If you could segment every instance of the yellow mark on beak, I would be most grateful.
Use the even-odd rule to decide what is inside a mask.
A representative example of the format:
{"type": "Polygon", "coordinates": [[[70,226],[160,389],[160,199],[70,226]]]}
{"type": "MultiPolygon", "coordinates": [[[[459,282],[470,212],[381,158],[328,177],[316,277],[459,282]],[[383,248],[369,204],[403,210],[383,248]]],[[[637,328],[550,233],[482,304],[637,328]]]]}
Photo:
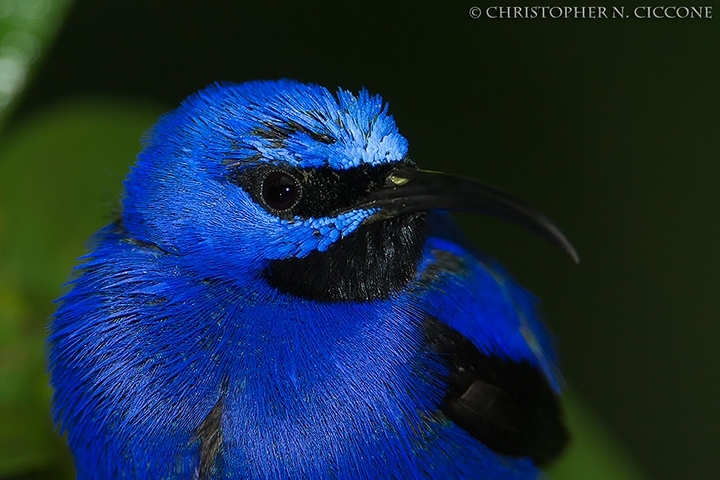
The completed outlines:
{"type": "Polygon", "coordinates": [[[394,175],[390,175],[389,180],[396,186],[401,186],[411,181],[407,178],[394,175]]]}

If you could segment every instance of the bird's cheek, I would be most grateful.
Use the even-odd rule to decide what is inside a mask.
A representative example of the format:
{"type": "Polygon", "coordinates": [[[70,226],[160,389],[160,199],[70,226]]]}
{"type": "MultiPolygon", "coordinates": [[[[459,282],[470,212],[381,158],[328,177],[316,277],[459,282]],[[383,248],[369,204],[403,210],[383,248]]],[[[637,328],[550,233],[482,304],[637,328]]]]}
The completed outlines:
{"type": "Polygon", "coordinates": [[[373,210],[351,211],[335,217],[311,218],[303,220],[298,219],[287,221],[281,220],[282,224],[279,230],[283,232],[274,248],[275,254],[269,259],[298,258],[305,257],[314,251],[325,252],[337,241],[355,232],[365,219],[372,215],[373,210]]]}

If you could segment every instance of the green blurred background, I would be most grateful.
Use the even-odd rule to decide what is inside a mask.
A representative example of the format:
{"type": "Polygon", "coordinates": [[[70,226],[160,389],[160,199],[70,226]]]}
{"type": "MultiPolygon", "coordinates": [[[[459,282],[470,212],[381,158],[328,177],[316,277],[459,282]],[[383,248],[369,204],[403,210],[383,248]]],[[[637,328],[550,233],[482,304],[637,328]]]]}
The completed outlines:
{"type": "Polygon", "coordinates": [[[62,283],[91,232],[102,225],[115,205],[127,167],[140,149],[139,138],[160,114],[210,82],[287,77],[355,90],[363,86],[384,96],[409,143],[411,156],[420,166],[471,175],[512,191],[551,216],[576,245],[583,262],[576,267],[546,242],[497,220],[458,216],[474,242],[502,261],[515,276],[542,299],[547,320],[557,337],[567,383],[572,386],[569,414],[576,442],[554,469],[554,479],[633,478],[720,478],[720,412],[720,348],[720,249],[720,19],[668,20],[612,19],[472,20],[468,8],[494,4],[478,2],[345,2],[76,0],[0,0],[0,402],[0,478],[59,478],[71,476],[69,457],[51,429],[43,355],[44,325],[62,283]]]}

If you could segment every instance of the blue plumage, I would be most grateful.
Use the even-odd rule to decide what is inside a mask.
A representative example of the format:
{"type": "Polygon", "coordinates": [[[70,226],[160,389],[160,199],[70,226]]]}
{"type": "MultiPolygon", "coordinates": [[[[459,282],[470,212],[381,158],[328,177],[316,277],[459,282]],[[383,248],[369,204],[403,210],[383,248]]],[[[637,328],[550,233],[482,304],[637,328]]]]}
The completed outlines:
{"type": "Polygon", "coordinates": [[[442,209],[479,210],[514,218],[575,253],[550,221],[494,188],[467,180],[418,170],[407,157],[407,145],[379,97],[340,90],[336,96],[318,86],[278,81],[209,86],[160,119],[127,179],[121,218],[96,234],[52,320],[48,347],[55,415],[74,453],[79,479],[190,478],[204,479],[359,478],[441,478],[534,479],[540,475],[536,465],[555,457],[566,440],[557,399],[559,384],[550,338],[537,317],[534,297],[513,282],[498,265],[466,247],[442,209]]]}

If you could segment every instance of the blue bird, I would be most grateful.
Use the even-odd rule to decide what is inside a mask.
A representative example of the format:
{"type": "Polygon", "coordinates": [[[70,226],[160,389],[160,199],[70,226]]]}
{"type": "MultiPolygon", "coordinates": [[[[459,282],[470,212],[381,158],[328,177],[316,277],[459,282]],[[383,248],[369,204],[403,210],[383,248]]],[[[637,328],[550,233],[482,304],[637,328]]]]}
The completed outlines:
{"type": "Polygon", "coordinates": [[[94,236],[88,253],[80,261],[52,319],[48,343],[54,415],[74,455],[78,479],[492,479],[525,480],[543,477],[538,467],[557,456],[567,441],[559,400],[560,383],[551,338],[539,320],[534,296],[515,283],[499,265],[469,246],[447,215],[448,209],[485,213],[513,220],[552,240],[577,261],[575,250],[550,220],[502,191],[471,179],[418,169],[408,156],[408,145],[380,97],[340,90],[335,95],[319,86],[284,80],[213,85],[186,99],[178,109],[163,116],[144,139],[144,147],[125,182],[121,216],[94,236]]]}

